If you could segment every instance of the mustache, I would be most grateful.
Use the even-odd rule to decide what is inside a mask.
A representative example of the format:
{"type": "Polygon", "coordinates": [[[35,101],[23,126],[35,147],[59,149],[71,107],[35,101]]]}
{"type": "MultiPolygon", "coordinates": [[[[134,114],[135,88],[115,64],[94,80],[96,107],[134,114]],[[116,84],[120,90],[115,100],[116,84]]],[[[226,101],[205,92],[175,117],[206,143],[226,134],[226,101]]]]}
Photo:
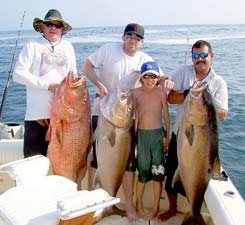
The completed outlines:
{"type": "Polygon", "coordinates": [[[196,62],[196,65],[201,64],[206,64],[206,61],[200,61],[196,62]]]}

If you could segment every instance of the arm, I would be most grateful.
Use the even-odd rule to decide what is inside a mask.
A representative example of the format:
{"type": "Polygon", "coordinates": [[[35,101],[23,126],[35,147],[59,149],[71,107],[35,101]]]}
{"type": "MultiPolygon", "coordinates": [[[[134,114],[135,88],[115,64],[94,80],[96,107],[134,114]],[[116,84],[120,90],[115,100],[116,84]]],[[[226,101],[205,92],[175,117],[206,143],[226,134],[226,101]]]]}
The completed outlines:
{"type": "Polygon", "coordinates": [[[189,92],[189,90],[184,90],[186,91],[182,92],[171,90],[168,95],[168,102],[171,104],[182,104],[184,102],[185,98],[189,92]]]}
{"type": "Polygon", "coordinates": [[[88,58],[82,66],[82,70],[84,73],[91,81],[93,83],[96,85],[100,92],[100,97],[104,97],[103,96],[108,94],[108,90],[107,89],[104,85],[99,79],[96,74],[94,68],[94,66],[88,58]]]}
{"type": "Polygon", "coordinates": [[[168,108],[167,95],[165,91],[163,94],[162,102],[163,104],[164,119],[166,132],[166,136],[164,146],[164,151],[166,155],[168,152],[168,148],[170,140],[170,116],[168,108]]]}
{"type": "Polygon", "coordinates": [[[133,109],[134,123],[135,134],[137,132],[138,122],[138,117],[136,107],[136,100],[137,96],[136,92],[137,93],[136,89],[133,89],[132,91],[133,105],[133,109]]]}
{"type": "MultiPolygon", "coordinates": [[[[48,90],[49,86],[49,82],[41,79],[40,78],[39,76],[35,76],[31,71],[32,66],[34,62],[33,58],[35,58],[35,44],[29,43],[25,46],[24,46],[20,53],[13,72],[13,80],[18,83],[29,87],[40,89],[48,90]]],[[[39,63],[38,59],[36,63],[39,63]]]]}

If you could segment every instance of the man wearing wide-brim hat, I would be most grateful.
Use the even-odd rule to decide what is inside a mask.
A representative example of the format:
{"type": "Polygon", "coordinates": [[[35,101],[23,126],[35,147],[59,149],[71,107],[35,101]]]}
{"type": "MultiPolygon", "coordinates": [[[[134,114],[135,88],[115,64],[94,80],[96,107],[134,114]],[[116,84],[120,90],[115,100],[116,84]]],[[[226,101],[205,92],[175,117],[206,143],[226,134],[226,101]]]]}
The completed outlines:
{"type": "Polygon", "coordinates": [[[45,15],[44,19],[35,18],[33,22],[34,29],[42,35],[41,37],[30,41],[23,48],[16,63],[13,75],[13,79],[14,81],[26,86],[26,106],[25,123],[24,146],[24,156],[27,157],[34,155],[41,154],[46,156],[48,143],[45,139],[50,117],[50,107],[54,91],[59,84],[67,75],[70,71],[76,74],[77,73],[75,53],[73,46],[66,40],[62,39],[63,35],[73,28],[63,19],[61,13],[56,9],[50,9],[45,15]]]}

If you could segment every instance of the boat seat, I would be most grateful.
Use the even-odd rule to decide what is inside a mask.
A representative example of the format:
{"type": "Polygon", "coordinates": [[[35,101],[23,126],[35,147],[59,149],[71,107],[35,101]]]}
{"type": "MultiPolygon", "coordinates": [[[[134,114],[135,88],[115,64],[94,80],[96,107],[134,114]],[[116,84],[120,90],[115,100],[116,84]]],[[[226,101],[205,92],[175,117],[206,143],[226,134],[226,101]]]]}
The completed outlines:
{"type": "Polygon", "coordinates": [[[0,216],[2,219],[4,225],[23,225],[32,224],[55,225],[59,220],[59,213],[57,210],[57,202],[63,197],[68,194],[72,192],[74,193],[77,192],[77,185],[73,182],[61,176],[52,175],[43,177],[38,180],[32,183],[23,184],[12,188],[3,193],[0,197],[0,216]]]}
{"type": "Polygon", "coordinates": [[[10,177],[14,180],[15,180],[17,186],[23,184],[30,182],[33,184],[34,180],[38,180],[43,177],[47,175],[49,170],[50,164],[50,162],[48,158],[44,156],[40,155],[36,155],[34,156],[23,159],[21,159],[11,162],[0,165],[0,172],[4,173],[8,173],[10,177]]]}
{"type": "MultiPolygon", "coordinates": [[[[0,225],[55,225],[60,224],[65,225],[67,221],[74,220],[72,219],[81,217],[81,218],[90,215],[92,220],[97,215],[99,216],[105,207],[118,203],[120,199],[109,196],[109,194],[102,189],[98,189],[93,191],[82,190],[84,191],[77,191],[77,184],[70,180],[64,177],[55,175],[45,176],[47,173],[49,165],[49,159],[43,156],[34,156],[32,157],[5,164],[1,166],[0,170],[10,173],[10,176],[16,180],[17,186],[11,188],[2,194],[0,196],[0,225]],[[34,177],[35,173],[38,176],[34,177]]],[[[78,224],[69,222],[66,224],[78,224]]]]}

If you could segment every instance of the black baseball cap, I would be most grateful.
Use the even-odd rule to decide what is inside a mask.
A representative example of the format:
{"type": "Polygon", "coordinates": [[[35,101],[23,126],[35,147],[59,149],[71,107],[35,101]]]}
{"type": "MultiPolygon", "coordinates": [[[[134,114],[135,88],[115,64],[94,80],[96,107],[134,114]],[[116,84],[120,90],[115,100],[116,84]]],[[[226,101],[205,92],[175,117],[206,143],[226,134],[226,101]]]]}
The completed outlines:
{"type": "Polygon", "coordinates": [[[132,23],[128,24],[125,28],[124,33],[125,34],[123,35],[128,34],[130,33],[135,34],[140,37],[144,39],[144,28],[138,24],[135,23],[132,23]]]}

